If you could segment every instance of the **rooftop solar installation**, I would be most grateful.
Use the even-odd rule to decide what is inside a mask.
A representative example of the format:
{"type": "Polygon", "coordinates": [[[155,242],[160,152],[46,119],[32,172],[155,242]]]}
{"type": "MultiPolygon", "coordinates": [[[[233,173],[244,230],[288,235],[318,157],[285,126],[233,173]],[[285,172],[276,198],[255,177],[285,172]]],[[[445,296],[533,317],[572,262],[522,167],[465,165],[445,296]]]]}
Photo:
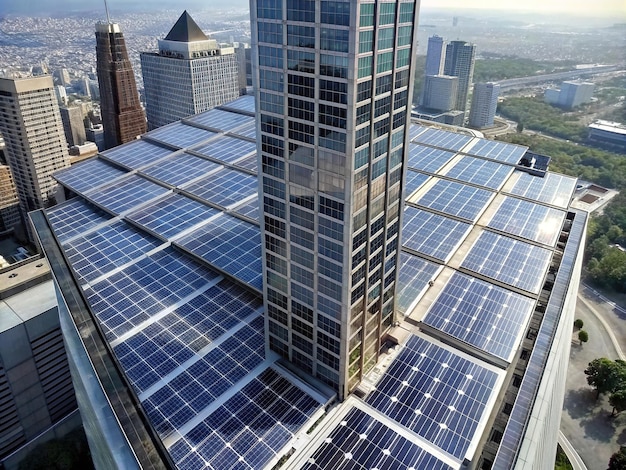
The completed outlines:
{"type": "Polygon", "coordinates": [[[78,163],[69,168],[59,171],[54,174],[54,178],[62,184],[78,194],[82,194],[105,184],[126,174],[126,172],[111,165],[100,159],[95,158],[82,162],[78,163]]]}
{"type": "Polygon", "coordinates": [[[118,267],[135,259],[159,246],[163,243],[149,235],[142,234],[137,230],[121,222],[115,222],[83,236],[74,239],[65,246],[65,253],[74,270],[83,284],[89,282],[118,267]]]}
{"type": "Polygon", "coordinates": [[[477,139],[469,149],[464,149],[464,152],[469,154],[483,157],[514,165],[517,164],[529,148],[517,145],[498,141],[483,139],[477,139]]]}
{"type": "Polygon", "coordinates": [[[113,213],[118,215],[139,205],[166,194],[170,191],[164,187],[150,181],[134,174],[122,180],[93,192],[89,192],[89,199],[113,213]]]}
{"type": "Polygon", "coordinates": [[[250,139],[256,140],[256,122],[251,122],[242,126],[238,127],[231,131],[228,133],[239,136],[246,137],[250,139]]]}
{"type": "Polygon", "coordinates": [[[424,323],[504,360],[510,363],[517,350],[534,307],[534,300],[524,296],[461,273],[455,272],[443,289],[423,319],[424,323]]]}
{"type": "Polygon", "coordinates": [[[244,95],[231,102],[220,105],[219,108],[225,110],[229,110],[242,111],[251,115],[254,115],[255,111],[255,100],[254,95],[244,95]]]}
{"type": "Polygon", "coordinates": [[[400,313],[405,314],[419,296],[419,294],[427,288],[430,281],[434,279],[441,266],[437,264],[405,252],[401,252],[399,266],[397,292],[396,296],[397,300],[397,308],[400,313]]]}
{"type": "Polygon", "coordinates": [[[415,138],[421,134],[426,131],[427,128],[423,126],[416,124],[412,123],[409,128],[409,140],[412,142],[415,138]]]}
{"type": "Polygon", "coordinates": [[[135,140],[100,153],[103,157],[130,169],[138,169],[150,164],[172,153],[172,150],[144,140],[135,140]]]}
{"type": "Polygon", "coordinates": [[[140,171],[144,174],[174,187],[182,186],[187,183],[197,179],[221,167],[219,164],[207,160],[187,153],[177,154],[140,171]]]}
{"type": "Polygon", "coordinates": [[[155,202],[147,205],[138,210],[126,215],[128,219],[156,234],[160,236],[164,239],[172,239],[182,232],[194,226],[204,222],[210,218],[220,213],[219,211],[204,204],[179,194],[172,194],[155,202]]]}
{"type": "Polygon", "coordinates": [[[259,209],[258,198],[254,198],[234,208],[232,211],[238,213],[258,222],[260,221],[259,209]]]}
{"type": "Polygon", "coordinates": [[[220,136],[207,144],[193,149],[194,151],[212,158],[229,163],[242,159],[243,156],[256,152],[256,144],[252,142],[246,141],[232,137],[226,136],[220,136]]]}
{"type": "Polygon", "coordinates": [[[418,469],[439,470],[451,470],[451,467],[378,420],[358,408],[352,408],[302,468],[306,470],[366,470],[373,469],[414,470],[418,469]]]}
{"type": "Polygon", "coordinates": [[[226,111],[215,108],[191,117],[186,120],[204,126],[224,132],[231,131],[243,125],[254,121],[254,117],[244,115],[226,111]]]}
{"type": "Polygon", "coordinates": [[[255,173],[256,174],[258,170],[257,169],[257,158],[256,154],[253,155],[245,158],[234,163],[234,166],[241,168],[246,169],[255,173]]]}
{"type": "Polygon", "coordinates": [[[414,432],[459,460],[463,460],[469,451],[476,432],[488,415],[498,390],[499,374],[493,370],[462,356],[451,349],[445,348],[422,337],[411,336],[366,400],[370,406],[414,432]]]}
{"type": "Polygon", "coordinates": [[[489,227],[547,245],[551,246],[555,245],[560,233],[566,213],[560,210],[548,207],[531,202],[510,197],[506,197],[501,205],[488,223],[489,227]]]}
{"type": "Polygon", "coordinates": [[[486,207],[491,198],[495,195],[493,192],[452,181],[441,180],[437,180],[433,186],[414,203],[443,213],[461,218],[470,221],[475,222],[486,207]]]}
{"type": "Polygon", "coordinates": [[[494,162],[466,156],[465,156],[448,171],[444,174],[448,177],[470,183],[496,190],[500,189],[513,171],[513,167],[494,162]]]}
{"type": "Polygon", "coordinates": [[[146,136],[160,141],[176,147],[183,148],[189,147],[207,140],[217,135],[213,132],[188,125],[178,121],[159,128],[149,132],[146,136]]]}
{"type": "Polygon", "coordinates": [[[413,169],[430,173],[435,173],[441,169],[444,165],[454,157],[455,153],[440,149],[416,144],[409,144],[408,167],[413,169]]]}
{"type": "Polygon", "coordinates": [[[478,238],[463,261],[461,266],[470,270],[488,277],[535,294],[538,294],[543,282],[543,278],[548,268],[552,255],[550,250],[534,245],[490,232],[483,231],[478,238]]]}
{"type": "Polygon", "coordinates": [[[225,168],[207,177],[190,184],[184,190],[204,200],[222,207],[229,207],[258,192],[257,187],[258,182],[257,177],[234,170],[225,168]]]}
{"type": "Polygon", "coordinates": [[[446,261],[460,244],[471,228],[470,224],[458,221],[433,213],[412,207],[406,206],[404,214],[402,232],[402,243],[403,247],[434,258],[441,261],[446,261]]]}
{"type": "Polygon", "coordinates": [[[47,215],[56,236],[62,245],[72,238],[82,234],[86,231],[109,220],[111,216],[80,198],[75,198],[65,203],[47,210],[47,215]]]}
{"type": "Polygon", "coordinates": [[[425,131],[412,140],[414,142],[442,148],[449,150],[459,151],[473,139],[473,136],[454,133],[433,128],[427,128],[425,131]]]}
{"type": "Polygon", "coordinates": [[[429,178],[429,176],[424,174],[408,170],[406,174],[405,187],[405,198],[409,197],[413,193],[426,182],[429,178]]]}
{"type": "Polygon", "coordinates": [[[565,209],[569,206],[569,204],[576,187],[578,179],[554,173],[548,173],[543,177],[534,176],[527,173],[521,173],[519,178],[510,193],[565,209]]]}
{"type": "Polygon", "coordinates": [[[176,244],[187,249],[212,265],[228,273],[247,284],[261,291],[262,287],[261,244],[260,228],[257,226],[226,214],[220,214],[210,223],[202,226],[177,240],[176,244]]]}

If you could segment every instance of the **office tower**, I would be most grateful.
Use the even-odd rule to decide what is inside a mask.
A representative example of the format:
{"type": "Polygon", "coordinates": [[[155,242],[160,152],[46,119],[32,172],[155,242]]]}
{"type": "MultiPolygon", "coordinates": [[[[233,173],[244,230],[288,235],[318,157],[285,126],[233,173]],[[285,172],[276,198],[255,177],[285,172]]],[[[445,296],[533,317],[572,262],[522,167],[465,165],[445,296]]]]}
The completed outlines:
{"type": "Polygon", "coordinates": [[[425,69],[425,75],[438,75],[442,74],[444,66],[446,49],[447,42],[441,37],[437,35],[434,35],[428,38],[428,44],[425,69]]]}
{"type": "Polygon", "coordinates": [[[109,22],[96,24],[96,49],[97,71],[100,95],[102,117],[105,134],[105,147],[109,148],[132,140],[146,131],[146,123],[144,114],[140,104],[134,74],[129,60],[123,35],[118,24],[109,22]]]}
{"type": "Polygon", "coordinates": [[[412,75],[418,6],[415,1],[393,3],[383,2],[314,1],[278,3],[271,0],[251,1],[252,45],[259,121],[257,149],[263,171],[259,173],[263,218],[264,295],[268,327],[266,333],[270,349],[331,386],[343,400],[356,387],[365,373],[376,364],[385,335],[394,322],[395,288],[403,163],[406,149],[408,108],[412,91],[412,75]]]}
{"type": "Polygon", "coordinates": [[[238,72],[239,80],[240,94],[245,94],[248,87],[252,87],[252,74],[251,49],[248,43],[239,43],[236,52],[238,60],[238,72]]]}
{"type": "Polygon", "coordinates": [[[558,104],[562,107],[570,110],[583,104],[591,101],[594,89],[594,84],[589,82],[575,81],[566,81],[562,83],[559,95],[559,100],[558,104]]]}
{"type": "Polygon", "coordinates": [[[469,126],[478,129],[493,126],[497,107],[500,88],[499,84],[492,82],[487,83],[477,83],[474,87],[472,98],[472,102],[470,110],[469,126]]]}
{"type": "Polygon", "coordinates": [[[239,96],[238,71],[237,57],[233,47],[220,47],[216,40],[208,38],[185,10],[165,38],[158,40],[159,53],[142,52],[140,56],[144,85],[147,117],[149,129],[153,129],[233,100],[239,96]]]}
{"type": "Polygon", "coordinates": [[[82,145],[86,139],[85,127],[83,119],[83,110],[81,106],[72,106],[70,107],[61,107],[60,110],[65,136],[69,146],[82,145]]]}
{"type": "Polygon", "coordinates": [[[6,232],[12,229],[16,226],[20,224],[21,220],[19,206],[19,200],[11,172],[10,168],[6,165],[0,164],[0,233],[6,232]]]}
{"type": "Polygon", "coordinates": [[[458,77],[443,75],[426,75],[424,83],[424,93],[422,106],[427,109],[444,112],[453,110],[456,103],[459,82],[458,77]]]}
{"type": "Polygon", "coordinates": [[[86,139],[91,142],[94,142],[97,146],[98,150],[101,151],[105,150],[104,132],[102,124],[96,124],[86,129],[86,139]]]}
{"type": "Polygon", "coordinates": [[[472,84],[476,46],[464,41],[451,41],[446,46],[444,69],[444,74],[459,77],[459,81],[456,106],[455,109],[465,112],[467,107],[467,100],[469,92],[469,88],[472,84]]]}
{"type": "Polygon", "coordinates": [[[67,92],[64,86],[60,85],[55,85],[54,87],[56,96],[59,103],[64,105],[67,104],[67,92]]]}
{"type": "Polygon", "coordinates": [[[5,141],[7,162],[11,170],[20,201],[20,207],[24,216],[30,211],[47,207],[63,200],[63,193],[57,193],[58,185],[51,175],[56,171],[69,166],[69,159],[58,105],[51,76],[42,76],[33,78],[17,79],[0,79],[0,129],[5,141]]]}
{"type": "Polygon", "coordinates": [[[61,69],[56,69],[53,74],[53,76],[56,82],[60,85],[64,87],[70,86],[71,85],[71,81],[70,77],[69,72],[68,70],[64,68],[59,68],[61,69]]]}

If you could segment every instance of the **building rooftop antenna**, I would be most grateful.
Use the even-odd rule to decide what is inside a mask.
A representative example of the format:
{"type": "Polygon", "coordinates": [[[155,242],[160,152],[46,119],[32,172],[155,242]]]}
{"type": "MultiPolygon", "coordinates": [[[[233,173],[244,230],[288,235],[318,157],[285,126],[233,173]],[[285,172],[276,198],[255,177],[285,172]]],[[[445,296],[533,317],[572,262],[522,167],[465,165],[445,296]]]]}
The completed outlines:
{"type": "Polygon", "coordinates": [[[108,24],[111,24],[111,22],[109,14],[108,6],[106,0],[104,0],[105,9],[106,13],[107,19],[108,24]]]}

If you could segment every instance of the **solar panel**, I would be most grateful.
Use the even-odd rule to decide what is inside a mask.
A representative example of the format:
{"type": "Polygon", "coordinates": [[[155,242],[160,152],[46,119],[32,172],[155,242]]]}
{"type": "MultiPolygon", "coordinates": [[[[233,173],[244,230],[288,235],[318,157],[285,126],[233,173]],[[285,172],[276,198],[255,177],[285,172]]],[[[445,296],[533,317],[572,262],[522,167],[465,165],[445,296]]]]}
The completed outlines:
{"type": "Polygon", "coordinates": [[[144,235],[126,224],[121,222],[116,222],[88,234],[74,239],[66,245],[65,252],[69,261],[82,283],[89,282],[106,273],[158,247],[162,242],[148,235],[144,235]]]}
{"type": "Polygon", "coordinates": [[[194,148],[194,151],[212,158],[229,163],[239,160],[243,157],[252,153],[256,152],[256,144],[251,142],[227,136],[221,136],[218,138],[213,140],[207,144],[197,148],[194,148]]]}
{"type": "Polygon", "coordinates": [[[465,156],[444,174],[448,177],[482,186],[496,190],[500,189],[509,176],[513,171],[513,167],[494,162],[466,156],[465,156]]]}
{"type": "Polygon", "coordinates": [[[151,166],[141,172],[145,174],[174,187],[181,186],[219,168],[220,165],[190,154],[185,153],[178,154],[165,160],[151,166]]]}
{"type": "Polygon", "coordinates": [[[470,221],[475,222],[486,207],[491,198],[495,195],[493,192],[487,190],[474,187],[453,181],[437,180],[431,188],[415,202],[416,204],[447,214],[461,218],[470,221]]]}
{"type": "Polygon", "coordinates": [[[110,219],[109,215],[94,206],[79,198],[75,198],[63,204],[51,208],[46,211],[49,220],[55,234],[61,244],[65,243],[70,239],[89,230],[94,227],[105,222],[110,219]]]}
{"type": "Polygon", "coordinates": [[[483,157],[511,164],[517,164],[524,155],[528,149],[527,147],[498,141],[483,139],[476,139],[473,144],[469,149],[464,149],[464,152],[469,154],[483,157]]]}
{"type": "Polygon", "coordinates": [[[233,101],[220,105],[219,108],[225,110],[234,110],[243,111],[254,115],[255,111],[255,100],[254,95],[244,95],[239,98],[233,101]]]}
{"type": "Polygon", "coordinates": [[[536,204],[532,202],[509,197],[506,198],[488,223],[489,227],[547,245],[551,246],[555,245],[561,230],[566,213],[560,210],[536,204]]]}
{"type": "Polygon", "coordinates": [[[79,194],[82,194],[107,183],[126,174],[126,172],[114,167],[102,160],[97,158],[92,159],[72,165],[71,167],[58,171],[53,175],[56,180],[64,186],[79,194]]]}
{"type": "Polygon", "coordinates": [[[428,180],[430,176],[409,170],[406,175],[405,187],[404,192],[405,199],[409,197],[412,194],[428,180]]]}
{"type": "Polygon", "coordinates": [[[180,148],[186,148],[207,140],[216,135],[216,133],[189,125],[177,121],[177,122],[164,126],[149,132],[146,136],[180,148]]]}
{"type": "Polygon", "coordinates": [[[407,206],[404,213],[402,232],[402,246],[414,251],[446,262],[465,237],[471,228],[470,224],[458,221],[433,213],[407,206]]]}
{"type": "Polygon", "coordinates": [[[101,152],[102,156],[127,168],[132,169],[138,169],[150,164],[172,153],[172,150],[157,145],[144,140],[134,140],[123,145],[101,152]]]}
{"type": "Polygon", "coordinates": [[[256,122],[251,122],[242,126],[238,127],[231,131],[228,133],[239,136],[246,137],[250,139],[256,140],[256,122]]]}
{"type": "Polygon", "coordinates": [[[243,215],[258,222],[259,222],[259,209],[258,198],[254,198],[240,205],[233,209],[233,212],[243,215]]]}
{"type": "Polygon", "coordinates": [[[167,194],[169,190],[159,185],[137,175],[133,174],[128,177],[118,182],[89,194],[89,199],[114,213],[119,214],[158,197],[167,194]]]}
{"type": "Polygon", "coordinates": [[[562,175],[552,173],[548,173],[543,177],[534,176],[527,173],[521,173],[519,178],[510,193],[555,206],[566,209],[568,206],[576,187],[577,179],[562,175]]]}
{"type": "Polygon", "coordinates": [[[172,194],[168,196],[144,207],[127,215],[128,219],[153,232],[161,236],[165,239],[172,239],[182,232],[217,215],[219,211],[204,204],[179,194],[172,194]]]}
{"type": "Polygon", "coordinates": [[[207,224],[180,238],[175,243],[195,254],[214,266],[230,274],[257,289],[262,291],[261,242],[260,231],[259,227],[226,214],[220,214],[211,223],[207,224]]]}
{"type": "Polygon", "coordinates": [[[519,343],[534,307],[534,300],[470,276],[455,272],[445,286],[423,319],[424,323],[509,362],[518,349],[519,343]]]}
{"type": "Polygon", "coordinates": [[[436,173],[449,161],[454,157],[455,153],[440,149],[416,144],[409,144],[408,168],[409,168],[430,173],[436,173]]]}
{"type": "Polygon", "coordinates": [[[208,177],[190,184],[184,190],[208,202],[224,207],[229,207],[241,201],[254,194],[258,193],[257,187],[258,183],[257,177],[234,170],[226,168],[215,173],[208,177]]]}
{"type": "Polygon", "coordinates": [[[396,296],[397,300],[397,307],[399,312],[404,314],[420,295],[428,286],[429,281],[433,280],[438,271],[442,268],[440,265],[431,262],[405,252],[401,252],[396,296]]]}
{"type": "Polygon", "coordinates": [[[352,408],[340,423],[336,426],[328,437],[301,469],[306,470],[325,470],[382,469],[405,470],[425,469],[432,470],[453,470],[450,466],[440,460],[365,412],[357,408],[352,408]]]}
{"type": "Polygon", "coordinates": [[[483,231],[478,238],[463,261],[461,266],[475,272],[518,288],[537,294],[541,287],[553,253],[547,249],[490,232],[483,231]]]}
{"type": "Polygon", "coordinates": [[[475,137],[432,128],[427,128],[425,131],[412,140],[414,141],[412,142],[424,144],[449,150],[459,151],[475,137]]]}
{"type": "Polygon", "coordinates": [[[211,128],[224,132],[233,130],[245,124],[249,124],[250,122],[254,122],[254,118],[250,116],[246,116],[238,113],[230,112],[220,109],[215,108],[210,110],[188,118],[189,121],[211,128]]]}
{"type": "Polygon", "coordinates": [[[421,337],[411,336],[407,343],[390,366],[366,401],[372,407],[460,460],[465,458],[480,422],[490,411],[488,404],[498,392],[497,387],[498,373],[421,337]]]}
{"type": "Polygon", "coordinates": [[[255,173],[255,175],[258,171],[257,166],[257,158],[256,154],[253,155],[245,158],[234,163],[234,166],[241,168],[246,169],[255,173]]]}
{"type": "Polygon", "coordinates": [[[419,135],[423,133],[427,128],[423,126],[413,123],[411,123],[409,129],[409,140],[412,141],[419,135]]]}

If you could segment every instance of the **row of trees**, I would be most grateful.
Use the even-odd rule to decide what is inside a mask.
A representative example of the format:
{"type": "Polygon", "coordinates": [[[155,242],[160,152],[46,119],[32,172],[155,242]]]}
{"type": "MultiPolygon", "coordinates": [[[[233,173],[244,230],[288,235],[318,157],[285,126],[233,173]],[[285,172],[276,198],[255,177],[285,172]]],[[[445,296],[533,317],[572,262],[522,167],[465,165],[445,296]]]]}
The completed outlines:
{"type": "Polygon", "coordinates": [[[626,410],[626,361],[618,359],[614,361],[606,358],[598,358],[590,362],[587,368],[584,372],[587,376],[587,382],[590,386],[594,387],[597,393],[596,398],[603,394],[609,394],[609,403],[613,408],[611,415],[614,416],[622,411],[626,410]]]}

